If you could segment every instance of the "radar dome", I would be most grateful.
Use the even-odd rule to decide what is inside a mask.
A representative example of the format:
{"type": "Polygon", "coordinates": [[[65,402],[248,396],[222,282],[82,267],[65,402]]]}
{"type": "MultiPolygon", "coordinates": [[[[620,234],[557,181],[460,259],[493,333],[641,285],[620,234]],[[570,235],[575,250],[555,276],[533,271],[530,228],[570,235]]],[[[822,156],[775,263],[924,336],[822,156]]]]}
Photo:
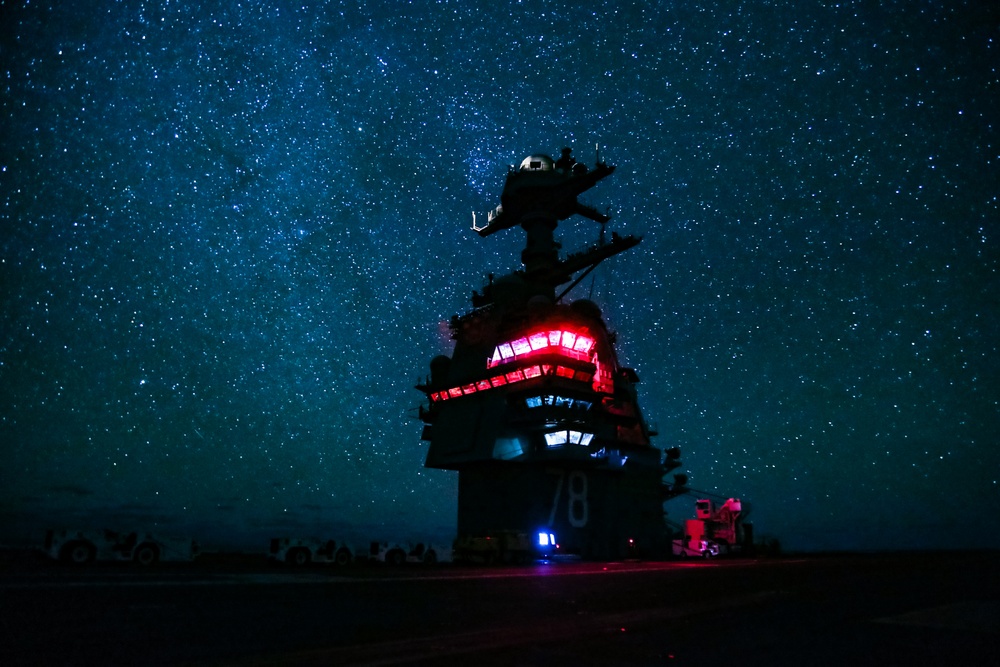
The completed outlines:
{"type": "Polygon", "coordinates": [[[542,154],[537,154],[526,157],[522,162],[519,169],[523,172],[552,171],[554,168],[554,161],[550,156],[542,154]]]}
{"type": "Polygon", "coordinates": [[[435,385],[441,385],[446,383],[448,378],[452,361],[450,357],[444,355],[440,355],[433,358],[430,363],[431,375],[431,382],[435,385]]]}

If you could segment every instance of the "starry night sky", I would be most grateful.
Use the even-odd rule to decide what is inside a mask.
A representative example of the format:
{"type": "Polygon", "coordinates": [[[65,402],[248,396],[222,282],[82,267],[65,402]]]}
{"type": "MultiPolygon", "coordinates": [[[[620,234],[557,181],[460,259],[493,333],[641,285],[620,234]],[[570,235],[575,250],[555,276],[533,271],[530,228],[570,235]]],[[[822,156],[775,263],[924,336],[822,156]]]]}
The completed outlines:
{"type": "MultiPolygon", "coordinates": [[[[757,535],[774,536],[790,550],[1000,546],[1000,437],[998,193],[1000,189],[1000,10],[992,2],[430,2],[144,2],[0,2],[0,526],[0,542],[35,541],[48,525],[146,527],[168,534],[195,534],[205,545],[260,547],[271,534],[298,532],[396,538],[454,534],[457,474],[426,469],[416,410],[430,359],[451,349],[446,323],[487,279],[519,268],[523,234],[515,229],[483,239],[471,231],[472,210],[482,215],[498,203],[507,167],[529,154],[572,146],[578,160],[593,164],[596,146],[617,171],[583,198],[614,216],[608,230],[644,235],[641,246],[604,263],[571,294],[596,300],[619,339],[621,361],[639,371],[642,408],[658,429],[657,447],[680,446],[691,486],[749,501],[757,535]]],[[[578,217],[562,222],[557,232],[568,252],[595,242],[599,226],[578,217]]],[[[667,504],[673,520],[694,515],[690,496],[667,504]]]]}

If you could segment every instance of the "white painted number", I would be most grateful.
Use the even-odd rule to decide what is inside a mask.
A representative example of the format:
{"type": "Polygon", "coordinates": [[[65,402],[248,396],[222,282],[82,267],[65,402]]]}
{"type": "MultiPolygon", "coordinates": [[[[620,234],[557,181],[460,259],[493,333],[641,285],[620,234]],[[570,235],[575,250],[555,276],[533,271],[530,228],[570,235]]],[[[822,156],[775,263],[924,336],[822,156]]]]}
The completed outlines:
{"type": "Polygon", "coordinates": [[[569,476],[568,495],[569,499],[568,506],[568,516],[570,525],[577,528],[586,527],[589,518],[588,493],[588,480],[586,474],[578,469],[570,472],[569,476]]]}
{"type": "Polygon", "coordinates": [[[589,520],[588,487],[588,479],[585,472],[578,470],[569,471],[567,481],[567,472],[563,470],[550,470],[549,472],[556,474],[557,478],[554,496],[549,518],[549,526],[554,526],[561,499],[563,486],[568,481],[567,495],[568,499],[567,503],[568,521],[571,526],[577,528],[582,528],[586,526],[589,520]]]}

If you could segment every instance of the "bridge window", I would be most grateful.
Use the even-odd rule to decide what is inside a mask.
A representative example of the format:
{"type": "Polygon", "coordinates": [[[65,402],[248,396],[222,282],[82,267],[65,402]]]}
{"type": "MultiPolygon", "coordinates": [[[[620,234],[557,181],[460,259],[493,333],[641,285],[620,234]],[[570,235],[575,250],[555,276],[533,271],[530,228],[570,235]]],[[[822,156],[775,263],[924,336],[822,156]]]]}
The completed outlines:
{"type": "Polygon", "coordinates": [[[547,350],[573,358],[590,360],[590,355],[596,345],[596,340],[588,335],[567,330],[550,330],[533,333],[528,336],[505,342],[497,346],[488,361],[487,366],[491,368],[540,350],[547,350]]]}
{"type": "Polygon", "coordinates": [[[525,398],[525,403],[528,408],[540,407],[544,405],[570,409],[585,410],[590,409],[592,403],[589,401],[556,395],[548,394],[547,395],[533,396],[525,398]]]}
{"type": "MultiPolygon", "coordinates": [[[[467,384],[454,387],[430,394],[430,402],[437,402],[451,399],[502,386],[553,374],[557,376],[584,382],[590,382],[594,375],[585,371],[579,371],[563,366],[541,365],[534,365],[467,384]]],[[[590,402],[562,397],[558,397],[561,402],[556,403],[556,396],[548,395],[543,398],[546,405],[558,405],[562,407],[570,407],[586,409],[590,407],[590,402]]]]}
{"type": "Polygon", "coordinates": [[[572,444],[584,446],[588,446],[593,438],[593,434],[581,432],[573,430],[560,430],[545,434],[546,445],[550,448],[558,447],[567,444],[572,444]]]}

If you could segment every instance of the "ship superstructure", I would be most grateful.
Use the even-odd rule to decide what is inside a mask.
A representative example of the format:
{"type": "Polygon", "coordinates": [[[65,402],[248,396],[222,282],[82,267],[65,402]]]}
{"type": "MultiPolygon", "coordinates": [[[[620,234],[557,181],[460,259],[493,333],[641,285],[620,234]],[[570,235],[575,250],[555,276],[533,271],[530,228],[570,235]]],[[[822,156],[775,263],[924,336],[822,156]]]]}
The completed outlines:
{"type": "Polygon", "coordinates": [[[663,502],[683,492],[684,475],[675,475],[669,484],[663,476],[680,465],[677,447],[662,451],[651,444],[653,432],[638,406],[635,370],[620,366],[615,350],[615,335],[608,330],[598,305],[584,298],[567,303],[566,294],[602,261],[639,244],[641,237],[613,235],[606,241],[603,226],[610,218],[576,199],[616,169],[599,161],[592,170],[574,160],[568,148],[557,161],[546,155],[532,155],[508,171],[500,205],[488,216],[486,226],[474,227],[481,237],[518,226],[525,231],[527,243],[522,253],[523,269],[490,282],[473,296],[473,309],[449,322],[455,345],[453,355],[433,358],[429,380],[417,388],[426,393],[427,405],[419,410],[425,425],[421,438],[430,442],[425,466],[459,472],[458,527],[459,536],[487,536],[501,532],[554,535],[562,550],[595,559],[670,553],[670,538],[663,520],[663,502]],[[603,225],[598,243],[561,259],[554,232],[559,222],[577,213],[603,225]]]}

